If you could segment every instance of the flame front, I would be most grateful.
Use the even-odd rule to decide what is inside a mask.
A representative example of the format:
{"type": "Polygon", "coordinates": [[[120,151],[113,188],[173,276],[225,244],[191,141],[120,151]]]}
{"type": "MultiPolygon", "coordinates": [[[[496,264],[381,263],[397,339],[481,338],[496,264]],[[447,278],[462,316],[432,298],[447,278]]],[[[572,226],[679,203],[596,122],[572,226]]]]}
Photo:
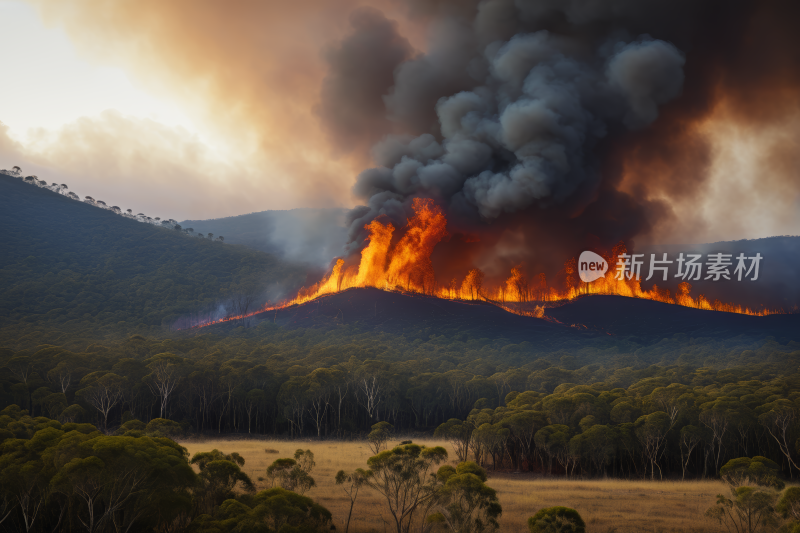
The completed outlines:
{"type": "MultiPolygon", "coordinates": [[[[691,285],[685,281],[679,285],[678,293],[673,296],[670,291],[654,285],[650,290],[643,289],[639,279],[617,279],[615,270],[609,270],[605,276],[590,283],[582,282],[577,275],[577,260],[571,258],[564,266],[565,279],[563,288],[549,286],[543,273],[532,282],[526,277],[521,266],[513,267],[505,282],[493,287],[484,285],[484,273],[474,268],[467,271],[461,283],[455,278],[446,286],[436,285],[430,257],[434,248],[446,235],[446,219],[441,209],[428,199],[415,199],[413,204],[414,216],[409,219],[404,234],[394,247],[391,243],[395,227],[375,220],[365,227],[369,230],[368,244],[362,251],[360,264],[345,270],[343,260],[339,259],[328,276],[316,285],[300,291],[297,297],[280,307],[303,303],[324,295],[355,287],[373,287],[382,289],[424,294],[446,299],[483,300],[494,302],[510,312],[540,317],[544,316],[544,306],[536,306],[531,310],[506,304],[534,302],[540,303],[569,301],[584,295],[614,295],[646,299],[700,309],[762,316],[783,312],[779,310],[755,310],[739,305],[708,300],[701,294],[694,298],[691,294],[691,285]]],[[[600,253],[610,265],[616,263],[612,259],[628,251],[621,242],[609,253],[600,253]]]]}
{"type": "MultiPolygon", "coordinates": [[[[702,293],[694,298],[691,294],[691,285],[687,282],[681,282],[676,295],[655,285],[649,290],[642,289],[640,279],[618,279],[615,271],[610,269],[604,276],[590,283],[582,282],[577,274],[577,262],[574,257],[565,263],[563,287],[549,286],[544,273],[540,274],[531,282],[520,266],[513,267],[508,278],[495,286],[487,286],[484,282],[484,273],[475,268],[468,270],[461,281],[453,278],[447,286],[436,284],[431,257],[434,247],[447,235],[445,214],[431,199],[417,199],[413,200],[414,216],[408,220],[401,237],[393,244],[396,228],[390,223],[383,223],[376,219],[364,227],[369,231],[368,244],[362,251],[359,264],[346,267],[344,259],[338,259],[328,275],[315,285],[300,290],[294,299],[276,306],[267,306],[251,314],[256,314],[307,302],[322,296],[353,288],[373,287],[384,290],[423,294],[451,300],[481,300],[490,302],[512,313],[546,319],[545,308],[548,304],[573,300],[584,295],[614,295],[645,299],[694,308],[761,316],[784,313],[784,310],[754,310],[740,305],[708,300],[702,293]]],[[[621,242],[608,253],[600,253],[610,265],[616,263],[613,259],[628,251],[621,242]]],[[[242,318],[227,317],[213,323],[242,318]]]]}
{"type": "Polygon", "coordinates": [[[391,245],[395,229],[391,223],[384,224],[375,219],[365,227],[369,232],[368,244],[362,251],[359,265],[345,269],[345,261],[339,258],[328,276],[312,287],[301,289],[296,298],[285,305],[300,304],[324,295],[355,287],[373,287],[385,290],[399,290],[438,296],[432,263],[430,258],[434,248],[446,235],[446,218],[441,209],[430,200],[417,198],[413,202],[414,217],[408,219],[404,234],[396,244],[391,245]]]}

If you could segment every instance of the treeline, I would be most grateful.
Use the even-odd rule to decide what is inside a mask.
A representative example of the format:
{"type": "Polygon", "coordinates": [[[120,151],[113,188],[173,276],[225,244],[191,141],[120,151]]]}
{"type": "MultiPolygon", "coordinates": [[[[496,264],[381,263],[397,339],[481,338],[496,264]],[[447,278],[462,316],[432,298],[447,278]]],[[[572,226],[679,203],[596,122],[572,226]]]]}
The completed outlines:
{"type": "Polygon", "coordinates": [[[362,438],[376,422],[386,421],[403,433],[435,431],[456,440],[461,460],[472,458],[484,466],[576,475],[612,475],[628,477],[713,476],[727,459],[761,454],[778,462],[786,475],[792,474],[797,458],[795,443],[800,435],[800,373],[785,370],[798,368],[800,355],[770,341],[743,358],[770,361],[720,369],[683,364],[618,366],[593,363],[577,367],[575,358],[564,354],[553,362],[543,358],[519,367],[499,362],[514,351],[487,340],[410,342],[406,347],[397,337],[353,336],[349,345],[330,338],[330,344],[313,341],[313,330],[289,331],[263,324],[260,329],[274,330],[271,344],[234,336],[222,339],[209,335],[157,341],[135,336],[111,347],[92,344],[80,351],[46,345],[35,351],[0,351],[0,405],[20,405],[36,416],[46,416],[66,422],[91,422],[108,432],[130,420],[168,419],[177,422],[185,433],[262,435],[313,438],[362,438]]]}

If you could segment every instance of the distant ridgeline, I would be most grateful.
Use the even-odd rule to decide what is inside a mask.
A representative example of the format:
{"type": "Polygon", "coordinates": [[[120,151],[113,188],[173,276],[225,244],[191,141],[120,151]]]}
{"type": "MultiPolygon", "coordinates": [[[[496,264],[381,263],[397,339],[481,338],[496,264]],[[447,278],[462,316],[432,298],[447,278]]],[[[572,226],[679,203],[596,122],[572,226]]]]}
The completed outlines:
{"type": "MultiPolygon", "coordinates": [[[[144,213],[133,214],[131,208],[124,211],[118,206],[110,206],[101,200],[96,200],[90,196],[85,196],[82,202],[92,206],[107,210],[135,221],[177,230],[190,234],[194,232],[193,228],[183,228],[173,219],[162,219],[158,217],[153,218],[145,215],[144,213]]],[[[49,190],[56,193],[77,201],[81,201],[80,196],[70,190],[67,184],[58,184],[54,182],[48,185],[46,181],[38,178],[38,176],[33,175],[22,177],[21,168],[15,165],[12,170],[0,169],[0,173],[10,177],[20,179],[25,183],[49,190]]],[[[224,236],[218,236],[217,241],[224,242],[224,236]]],[[[213,234],[208,234],[208,239],[213,239],[213,234]]],[[[202,238],[207,238],[202,234],[196,234],[202,238]]]]}

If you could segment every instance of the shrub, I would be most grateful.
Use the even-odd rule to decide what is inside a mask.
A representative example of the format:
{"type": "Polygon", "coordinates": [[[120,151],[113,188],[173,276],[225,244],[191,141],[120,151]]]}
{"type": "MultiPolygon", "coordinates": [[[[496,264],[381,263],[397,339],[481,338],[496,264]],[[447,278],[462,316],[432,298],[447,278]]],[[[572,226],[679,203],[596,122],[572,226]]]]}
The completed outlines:
{"type": "Polygon", "coordinates": [[[566,507],[557,506],[539,510],[535,515],[529,518],[528,523],[529,529],[531,533],[585,533],[586,529],[585,523],[577,511],[566,507]]]}
{"type": "Polygon", "coordinates": [[[778,464],[768,458],[760,456],[756,456],[752,458],[742,457],[730,460],[720,469],[720,475],[722,479],[733,487],[737,487],[745,485],[755,485],[774,488],[781,491],[785,485],[778,477],[778,473],[780,468],[778,464]]]}

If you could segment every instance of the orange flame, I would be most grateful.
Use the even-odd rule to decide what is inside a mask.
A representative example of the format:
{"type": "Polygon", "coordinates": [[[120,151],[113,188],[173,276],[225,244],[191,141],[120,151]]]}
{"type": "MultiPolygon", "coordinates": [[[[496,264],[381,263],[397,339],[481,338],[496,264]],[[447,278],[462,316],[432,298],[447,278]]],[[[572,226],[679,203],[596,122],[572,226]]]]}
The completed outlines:
{"type": "Polygon", "coordinates": [[[407,221],[406,231],[397,243],[392,247],[392,238],[396,228],[390,223],[384,224],[375,219],[365,227],[369,231],[368,244],[361,252],[361,260],[358,266],[345,269],[343,260],[339,258],[328,276],[312,287],[302,289],[288,305],[300,304],[324,295],[355,287],[374,287],[382,289],[437,295],[442,289],[436,287],[432,263],[430,258],[434,248],[446,235],[446,218],[442,210],[429,199],[417,199],[413,201],[414,216],[407,221]]]}

